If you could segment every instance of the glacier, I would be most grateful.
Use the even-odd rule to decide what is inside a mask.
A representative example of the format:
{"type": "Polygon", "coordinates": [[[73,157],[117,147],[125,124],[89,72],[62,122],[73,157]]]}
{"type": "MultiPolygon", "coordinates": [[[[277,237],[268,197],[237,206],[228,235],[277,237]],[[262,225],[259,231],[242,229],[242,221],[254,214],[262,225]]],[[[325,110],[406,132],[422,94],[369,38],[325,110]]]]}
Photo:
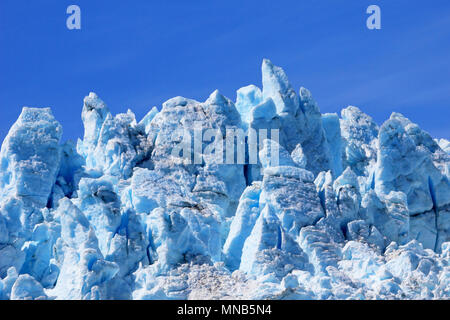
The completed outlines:
{"type": "Polygon", "coordinates": [[[262,64],[262,89],[252,84],[237,90],[236,103],[215,91],[203,102],[181,97],[171,98],[159,108],[153,107],[139,123],[132,111],[114,116],[94,92],[84,99],[81,117],[84,125],[84,136],[76,142],[62,142],[62,128],[49,108],[24,108],[3,142],[0,153],[0,299],[78,299],[303,299],[450,299],[450,141],[434,138],[400,113],[394,113],[380,127],[356,106],[348,106],[339,114],[322,114],[310,91],[303,87],[295,91],[282,68],[265,59],[262,64]],[[251,147],[250,133],[277,130],[279,138],[260,136],[256,163],[246,153],[244,162],[224,163],[207,150],[222,150],[230,128],[248,134],[241,147],[251,147]],[[217,130],[218,134],[193,147],[190,132],[194,127],[217,130]]]}

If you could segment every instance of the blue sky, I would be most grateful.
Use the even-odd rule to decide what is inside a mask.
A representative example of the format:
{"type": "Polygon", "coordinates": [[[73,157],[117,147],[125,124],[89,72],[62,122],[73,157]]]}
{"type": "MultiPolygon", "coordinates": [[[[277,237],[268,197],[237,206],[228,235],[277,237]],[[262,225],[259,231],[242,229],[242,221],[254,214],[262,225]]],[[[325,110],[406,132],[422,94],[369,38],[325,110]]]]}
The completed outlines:
{"type": "Polygon", "coordinates": [[[125,112],[130,107],[140,120],[153,105],[159,106],[171,97],[179,95],[204,101],[216,88],[234,101],[236,89],[249,84],[261,85],[260,65],[264,57],[283,67],[294,87],[306,86],[318,102],[322,112],[338,112],[348,105],[356,105],[381,124],[394,111],[401,112],[436,137],[450,138],[450,0],[418,1],[409,0],[369,1],[362,0],[226,1],[207,0],[127,1],[47,0],[33,1],[0,0],[0,142],[20,113],[22,106],[51,107],[55,116],[64,125],[64,139],[75,139],[82,134],[81,112],[83,97],[91,91],[96,92],[108,105],[113,113],[125,112]],[[366,28],[366,8],[371,4],[380,5],[382,14],[382,30],[371,31],[366,28]],[[82,17],[82,30],[75,31],[66,29],[66,8],[71,4],[80,5],[82,17]]]}

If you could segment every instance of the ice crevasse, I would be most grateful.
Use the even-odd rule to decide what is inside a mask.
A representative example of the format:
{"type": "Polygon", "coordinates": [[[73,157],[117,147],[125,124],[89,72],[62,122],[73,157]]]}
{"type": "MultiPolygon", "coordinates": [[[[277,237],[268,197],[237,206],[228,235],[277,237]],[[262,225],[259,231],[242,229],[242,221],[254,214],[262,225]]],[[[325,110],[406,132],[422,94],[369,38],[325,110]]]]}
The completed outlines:
{"type": "MultiPolygon", "coordinates": [[[[85,136],[76,143],[61,141],[62,129],[49,108],[24,108],[3,142],[0,153],[0,299],[450,299],[450,141],[435,139],[401,114],[395,113],[380,126],[355,106],[346,107],[340,114],[322,114],[308,89],[293,90],[283,69],[264,59],[262,66],[262,89],[253,85],[238,89],[236,103],[214,91],[204,103],[178,96],[153,109],[138,123],[132,111],[113,116],[103,101],[93,92],[85,98],[82,113],[85,136]],[[174,156],[173,150],[181,144],[175,133],[199,126],[203,129],[218,129],[226,140],[226,129],[279,131],[279,141],[261,140],[256,163],[218,163],[206,155],[196,164],[174,156]],[[275,146],[279,152],[279,161],[273,162],[269,154],[275,146]]],[[[222,140],[202,140],[202,149],[215,149],[222,140]]],[[[189,158],[199,150],[191,149],[189,158]]]]}

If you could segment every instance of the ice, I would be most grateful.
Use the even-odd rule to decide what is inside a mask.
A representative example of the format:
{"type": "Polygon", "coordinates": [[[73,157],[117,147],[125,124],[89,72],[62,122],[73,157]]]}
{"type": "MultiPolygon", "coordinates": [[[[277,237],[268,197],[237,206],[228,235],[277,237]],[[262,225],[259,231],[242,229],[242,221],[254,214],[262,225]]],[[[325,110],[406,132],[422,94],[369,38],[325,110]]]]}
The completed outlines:
{"type": "Polygon", "coordinates": [[[290,272],[295,269],[303,270],[308,267],[308,261],[306,256],[299,246],[297,242],[288,234],[284,230],[279,219],[272,210],[270,206],[266,205],[256,222],[250,235],[245,242],[242,252],[240,270],[251,276],[261,277],[266,281],[270,282],[280,280],[290,272]]]}
{"type": "Polygon", "coordinates": [[[16,122],[11,128],[2,145],[0,153],[0,197],[4,199],[11,198],[16,198],[20,199],[29,207],[45,207],[47,203],[58,173],[61,150],[59,144],[62,133],[62,129],[60,125],[54,118],[49,108],[38,109],[25,107],[16,122]]]}
{"type": "MultiPolygon", "coordinates": [[[[303,113],[304,121],[304,124],[299,126],[299,131],[300,143],[307,158],[308,159],[306,169],[312,172],[316,175],[321,171],[329,170],[332,169],[330,164],[331,160],[330,151],[325,135],[325,133],[322,122],[322,116],[318,106],[312,96],[311,92],[307,89],[302,87],[299,92],[300,102],[300,109],[298,113],[300,118],[303,113]]],[[[291,137],[289,133],[287,133],[287,137],[291,137]]],[[[287,144],[287,147],[289,151],[289,144],[287,144]]],[[[288,125],[289,121],[285,124],[288,125]]]]}
{"type": "Polygon", "coordinates": [[[326,276],[327,272],[326,268],[330,266],[336,266],[341,254],[340,246],[334,242],[325,229],[315,226],[309,226],[301,229],[299,237],[299,243],[301,248],[305,251],[309,258],[310,263],[314,266],[314,274],[322,274],[326,276]]]}
{"type": "Polygon", "coordinates": [[[344,157],[341,130],[339,118],[337,114],[322,114],[322,120],[323,126],[326,138],[330,151],[330,168],[333,173],[336,178],[342,173],[343,169],[343,161],[344,157]]]}
{"type": "MultiPolygon", "coordinates": [[[[33,246],[28,246],[26,242],[33,237],[35,225],[45,222],[41,208],[47,207],[59,168],[61,149],[59,144],[63,129],[53,116],[49,108],[38,109],[25,107],[16,122],[11,128],[3,143],[0,153],[0,228],[2,232],[0,247],[0,277],[5,277],[7,270],[13,266],[18,272],[24,267],[24,272],[32,262],[23,266],[27,257],[32,256],[33,246]]],[[[46,249],[42,248],[43,259],[46,260],[46,249]]]]}
{"type": "Polygon", "coordinates": [[[359,190],[357,176],[348,166],[347,169],[334,181],[333,188],[336,194],[337,208],[338,213],[337,220],[340,224],[342,228],[348,223],[359,219],[360,206],[361,200],[361,196],[359,190]]]}
{"type": "Polygon", "coordinates": [[[136,123],[135,115],[130,110],[125,114],[119,114],[113,117],[104,102],[94,93],[85,98],[83,108],[82,117],[85,128],[84,138],[78,142],[77,148],[79,153],[86,158],[86,169],[91,170],[98,170],[108,175],[117,176],[121,178],[129,178],[134,167],[138,165],[147,158],[150,151],[146,138],[144,129],[136,123]]]}
{"type": "Polygon", "coordinates": [[[56,213],[60,219],[61,225],[61,237],[54,248],[59,252],[56,263],[59,264],[60,268],[58,279],[54,288],[48,291],[48,294],[59,299],[86,299],[90,300],[105,299],[109,297],[107,287],[108,283],[117,273],[119,269],[118,265],[113,262],[106,261],[103,257],[98,245],[98,240],[93,229],[88,220],[80,210],[69,199],[65,198],[59,201],[60,203],[56,213]]]}
{"type": "Polygon", "coordinates": [[[449,141],[445,139],[440,139],[436,141],[441,149],[447,153],[448,154],[450,154],[450,141],[449,141]]]}
{"type": "Polygon", "coordinates": [[[153,107],[139,123],[138,125],[142,127],[140,128],[143,128],[146,134],[148,134],[150,129],[151,122],[158,112],[159,112],[157,108],[155,107],[153,107]]]}
{"type": "Polygon", "coordinates": [[[265,59],[262,66],[263,81],[263,99],[271,98],[276,106],[276,111],[280,120],[280,143],[288,152],[292,152],[300,143],[308,160],[306,168],[316,174],[322,171],[330,169],[330,154],[324,131],[322,124],[322,117],[318,107],[311,94],[307,89],[302,87],[298,95],[293,89],[283,69],[272,64],[269,60],[265,59]]]}
{"type": "Polygon", "coordinates": [[[6,300],[10,299],[11,294],[11,290],[19,275],[18,274],[15,268],[16,267],[10,267],[7,271],[6,276],[2,279],[4,280],[0,280],[0,299],[2,300],[6,300]]]}
{"type": "Polygon", "coordinates": [[[45,300],[48,298],[44,292],[42,285],[38,282],[31,276],[27,274],[23,274],[18,277],[11,290],[11,300],[45,300]]]}
{"type": "Polygon", "coordinates": [[[299,168],[305,169],[307,164],[307,159],[300,144],[298,144],[296,148],[292,151],[291,156],[292,160],[295,162],[296,166],[301,167],[299,168]]]}
{"type": "MultiPolygon", "coordinates": [[[[194,135],[194,128],[219,130],[224,138],[227,128],[235,130],[241,128],[242,123],[239,114],[231,101],[216,91],[203,103],[179,97],[170,100],[163,104],[163,109],[153,118],[148,140],[153,146],[151,157],[153,168],[148,171],[138,170],[135,174],[142,175],[136,183],[140,185],[136,194],[138,198],[136,202],[137,206],[142,206],[137,210],[144,210],[145,206],[154,206],[153,200],[157,200],[158,206],[174,206],[182,209],[186,202],[190,207],[202,201],[219,210],[219,214],[223,219],[234,214],[240,197],[246,186],[243,164],[221,164],[204,157],[200,163],[195,163],[194,146],[189,142],[192,147],[183,155],[184,160],[172,155],[181,142],[180,138],[186,131],[192,139],[194,135]],[[148,200],[144,196],[149,193],[156,195],[148,200]],[[158,181],[157,187],[150,181],[158,181]],[[148,186],[146,191],[143,186],[148,186]]],[[[201,145],[202,151],[216,143],[225,143],[222,137],[220,141],[203,141],[201,145]]],[[[133,175],[133,184],[135,179],[133,175]]]]}
{"type": "Polygon", "coordinates": [[[262,102],[262,94],[261,90],[257,87],[253,85],[251,85],[241,88],[237,92],[236,107],[240,114],[243,122],[249,123],[250,121],[251,112],[254,107],[258,105],[262,102]]]}
{"type": "Polygon", "coordinates": [[[387,196],[380,199],[372,189],[367,194],[365,194],[361,202],[361,215],[369,225],[373,226],[382,234],[385,239],[382,248],[389,244],[393,241],[402,245],[410,240],[410,218],[405,194],[400,192],[392,192],[387,196]]]}
{"type": "Polygon", "coordinates": [[[425,212],[431,210],[434,205],[441,207],[450,203],[450,185],[447,177],[443,176],[435,166],[428,150],[416,144],[415,142],[406,131],[402,123],[393,115],[391,119],[384,123],[380,130],[378,157],[376,172],[375,189],[378,194],[387,194],[391,191],[395,190],[404,192],[407,196],[409,210],[412,215],[425,212]]]}
{"type": "Polygon", "coordinates": [[[62,129],[48,108],[24,108],[3,142],[0,153],[0,299],[450,299],[450,166],[449,141],[434,138],[401,114],[395,113],[380,127],[357,107],[347,107],[339,114],[321,114],[318,105],[306,88],[295,91],[282,68],[264,59],[262,66],[262,90],[253,85],[238,89],[236,104],[216,90],[203,102],[177,96],[151,109],[139,123],[132,112],[114,115],[94,92],[85,97],[82,113],[85,134],[77,143],[61,142],[62,129]],[[230,164],[219,152],[232,137],[236,143],[235,151],[244,149],[244,156],[235,154],[230,164]],[[250,163],[250,134],[257,136],[256,162],[250,163]]]}
{"type": "Polygon", "coordinates": [[[447,212],[450,200],[450,185],[447,172],[448,162],[448,157],[431,137],[401,115],[394,112],[389,120],[384,123],[380,130],[378,146],[378,156],[375,175],[375,190],[380,197],[384,197],[394,191],[406,194],[407,209],[410,215],[410,239],[417,239],[427,248],[439,251],[441,243],[448,240],[448,216],[447,212]]]}
{"type": "MultiPolygon", "coordinates": [[[[276,112],[276,107],[272,98],[267,98],[259,104],[253,107],[251,111],[248,135],[250,140],[251,130],[255,130],[253,134],[257,136],[267,131],[267,137],[272,139],[272,130],[277,133],[279,139],[279,132],[281,125],[280,118],[276,112]]],[[[262,174],[261,159],[258,163],[254,164],[249,164],[247,170],[247,185],[254,181],[260,181],[262,178],[262,174]]],[[[261,148],[261,144],[265,141],[261,141],[265,137],[257,137],[261,148]]]]}
{"type": "Polygon", "coordinates": [[[271,98],[274,100],[278,114],[295,114],[299,107],[299,98],[295,91],[290,84],[285,72],[280,67],[273,65],[271,61],[263,59],[262,70],[263,77],[262,81],[263,85],[263,98],[271,98]]]}
{"type": "Polygon", "coordinates": [[[367,176],[370,171],[370,167],[373,166],[376,161],[377,151],[376,145],[378,134],[378,127],[371,117],[365,114],[358,108],[353,106],[349,106],[341,111],[341,116],[340,123],[341,131],[345,153],[344,167],[350,166],[357,175],[363,175],[367,176]]]}
{"type": "Polygon", "coordinates": [[[241,260],[244,243],[247,238],[250,234],[260,214],[260,208],[259,200],[261,192],[261,182],[254,182],[253,184],[245,189],[240,199],[236,214],[231,224],[228,236],[223,248],[223,251],[226,264],[231,270],[235,270],[239,268],[241,260]]]}
{"type": "Polygon", "coordinates": [[[277,117],[276,108],[272,98],[268,98],[258,104],[251,109],[250,118],[251,127],[259,129],[262,128],[270,129],[273,128],[280,128],[272,123],[276,123],[275,118],[277,117]]]}
{"type": "Polygon", "coordinates": [[[262,185],[262,190],[260,198],[261,206],[267,205],[279,217],[282,228],[296,238],[300,229],[305,226],[311,225],[317,222],[324,214],[314,183],[314,177],[312,173],[304,169],[296,167],[289,154],[280,146],[275,142],[267,139],[264,143],[264,148],[260,153],[261,162],[264,167],[264,175],[262,185]],[[271,160],[271,153],[276,148],[279,153],[279,162],[276,166],[272,166],[270,162],[264,159],[264,155],[271,160]]]}

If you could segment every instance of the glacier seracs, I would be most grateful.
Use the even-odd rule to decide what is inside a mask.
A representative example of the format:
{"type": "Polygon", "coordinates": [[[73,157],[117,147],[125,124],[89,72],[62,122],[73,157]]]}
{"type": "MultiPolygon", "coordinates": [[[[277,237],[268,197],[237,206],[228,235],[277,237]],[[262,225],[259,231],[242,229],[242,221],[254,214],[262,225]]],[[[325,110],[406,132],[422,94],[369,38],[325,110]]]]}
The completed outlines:
{"type": "Polygon", "coordinates": [[[139,123],[131,111],[113,116],[104,102],[94,92],[85,97],[82,112],[85,136],[75,144],[61,141],[62,128],[48,108],[25,108],[3,142],[0,154],[0,299],[450,299],[450,142],[444,139],[435,139],[401,114],[395,113],[380,127],[358,108],[350,105],[339,114],[322,114],[308,89],[294,90],[283,70],[266,59],[262,63],[262,88],[252,85],[239,89],[235,103],[215,90],[205,102],[179,97],[168,100],[159,110],[154,106],[139,123]],[[255,163],[221,163],[211,154],[200,153],[192,144],[193,137],[184,135],[195,127],[218,130],[218,135],[202,141],[200,150],[217,150],[230,128],[248,133],[252,130],[280,130],[279,142],[265,136],[255,163]],[[271,156],[275,151],[279,157],[276,162],[271,156]],[[201,158],[199,164],[188,160],[201,158]]]}

